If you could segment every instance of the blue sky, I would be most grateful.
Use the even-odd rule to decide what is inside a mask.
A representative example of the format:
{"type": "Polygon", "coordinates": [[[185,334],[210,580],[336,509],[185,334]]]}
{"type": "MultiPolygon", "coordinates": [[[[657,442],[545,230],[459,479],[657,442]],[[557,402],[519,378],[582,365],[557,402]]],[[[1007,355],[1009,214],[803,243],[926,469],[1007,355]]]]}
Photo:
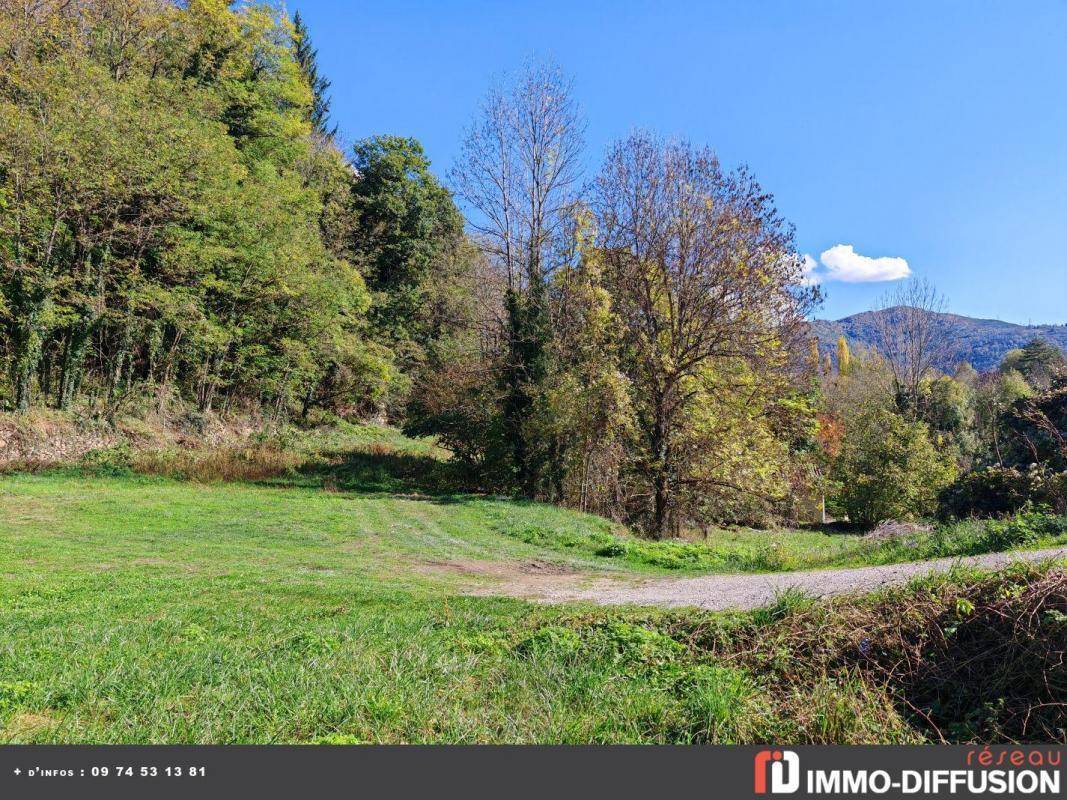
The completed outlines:
{"type": "Polygon", "coordinates": [[[518,68],[526,58],[552,58],[574,79],[576,95],[585,110],[590,169],[595,167],[609,142],[640,126],[713,146],[726,164],[748,163],[796,229],[798,247],[819,263],[828,299],[819,315],[835,318],[870,308],[894,281],[846,282],[838,278],[891,277],[906,271],[930,278],[948,297],[953,312],[1023,322],[1067,324],[1067,0],[877,2],[819,0],[668,3],[583,0],[530,2],[287,0],[288,10],[303,12],[332,88],[334,117],[349,141],[380,132],[414,136],[423,143],[439,175],[449,168],[464,130],[493,77],[518,68]]]}

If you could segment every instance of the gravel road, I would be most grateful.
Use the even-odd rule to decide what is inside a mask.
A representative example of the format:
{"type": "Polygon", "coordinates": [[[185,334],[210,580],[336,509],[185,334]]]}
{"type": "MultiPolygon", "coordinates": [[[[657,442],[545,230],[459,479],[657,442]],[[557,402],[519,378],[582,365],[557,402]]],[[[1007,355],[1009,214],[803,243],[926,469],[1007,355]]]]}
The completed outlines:
{"type": "Polygon", "coordinates": [[[1039,561],[1067,558],[1067,546],[1042,550],[998,553],[962,558],[948,558],[883,566],[799,572],[739,575],[712,575],[688,578],[658,578],[624,582],[617,579],[590,578],[580,575],[546,575],[541,578],[526,573],[515,581],[499,575],[504,581],[483,588],[478,594],[508,595],[549,603],[584,601],[607,605],[635,604],[668,607],[697,607],[710,610],[747,609],[759,607],[772,601],[778,592],[793,587],[821,597],[840,594],[869,592],[883,586],[901,584],[918,576],[947,571],[956,565],[998,568],[1015,561],[1039,561]]]}

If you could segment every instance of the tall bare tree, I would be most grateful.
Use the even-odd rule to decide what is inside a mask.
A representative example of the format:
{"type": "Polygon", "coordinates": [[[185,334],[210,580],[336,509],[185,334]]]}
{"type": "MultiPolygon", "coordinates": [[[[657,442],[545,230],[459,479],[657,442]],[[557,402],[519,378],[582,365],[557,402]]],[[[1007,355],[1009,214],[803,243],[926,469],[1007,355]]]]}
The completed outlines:
{"type": "Polygon", "coordinates": [[[573,98],[571,82],[553,65],[530,65],[510,84],[492,89],[484,102],[480,114],[467,133],[458,162],[450,173],[451,181],[466,210],[469,224],[497,265],[506,273],[511,288],[517,292],[541,285],[558,264],[560,256],[568,249],[561,244],[579,183],[583,145],[584,125],[573,98]]]}
{"type": "Polygon", "coordinates": [[[947,363],[956,349],[951,324],[946,324],[944,316],[947,309],[947,299],[926,278],[913,278],[882,296],[874,316],[876,346],[885,358],[893,376],[897,398],[909,413],[916,414],[921,410],[922,382],[935,372],[936,368],[947,363]]]}
{"type": "Polygon", "coordinates": [[[803,266],[794,250],[792,229],[780,218],[771,198],[744,168],[726,174],[712,151],[638,132],[612,148],[596,184],[595,198],[601,241],[619,317],[627,327],[626,340],[635,364],[634,381],[643,400],[640,421],[647,449],[644,467],[652,486],[651,530],[659,536],[670,528],[676,491],[694,477],[683,469],[686,457],[678,438],[687,412],[700,399],[728,389],[717,375],[714,389],[706,385],[716,363],[744,364],[760,376],[756,391],[767,391],[775,374],[784,379],[794,363],[807,359],[807,314],[819,296],[817,288],[802,286],[803,266]]]}
{"type": "Polygon", "coordinates": [[[507,86],[491,91],[464,142],[459,160],[449,176],[466,210],[469,225],[490,261],[506,279],[503,388],[503,415],[519,483],[528,494],[534,494],[539,477],[537,461],[524,430],[537,385],[544,379],[551,327],[546,282],[556,268],[568,258],[573,249],[567,245],[571,208],[578,194],[584,126],[573,98],[570,83],[555,66],[531,65],[507,86]]]}

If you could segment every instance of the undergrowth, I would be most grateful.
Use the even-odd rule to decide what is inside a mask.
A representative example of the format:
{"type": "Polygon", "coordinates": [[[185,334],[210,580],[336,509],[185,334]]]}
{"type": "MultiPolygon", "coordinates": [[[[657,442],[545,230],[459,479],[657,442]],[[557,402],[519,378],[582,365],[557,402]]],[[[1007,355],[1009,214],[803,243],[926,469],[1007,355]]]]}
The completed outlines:
{"type": "Polygon", "coordinates": [[[743,615],[683,612],[579,612],[527,634],[514,647],[522,653],[549,649],[577,660],[615,660],[676,696],[682,710],[675,737],[683,741],[833,743],[934,741],[941,742],[1067,742],[1067,573],[1061,568],[1019,566],[995,575],[961,571],[867,597],[817,602],[796,593],[787,593],[770,606],[743,615]]]}

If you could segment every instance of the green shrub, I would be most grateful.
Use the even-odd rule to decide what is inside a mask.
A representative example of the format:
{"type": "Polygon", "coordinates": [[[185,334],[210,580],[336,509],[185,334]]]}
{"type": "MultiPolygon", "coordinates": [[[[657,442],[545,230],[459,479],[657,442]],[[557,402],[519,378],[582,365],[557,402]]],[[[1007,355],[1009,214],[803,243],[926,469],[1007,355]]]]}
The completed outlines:
{"type": "Polygon", "coordinates": [[[961,519],[969,517],[992,517],[1013,514],[1031,506],[1062,513],[1067,512],[1067,472],[1056,473],[1036,465],[1027,470],[995,466],[962,475],[940,493],[938,500],[938,516],[943,519],[961,519]]]}
{"type": "Polygon", "coordinates": [[[96,474],[117,477],[128,475],[131,469],[133,458],[133,454],[128,444],[123,443],[109,448],[90,451],[82,456],[78,463],[80,467],[96,474]]]}
{"type": "Polygon", "coordinates": [[[1067,518],[1032,513],[1020,515],[1012,519],[1000,521],[990,521],[986,523],[984,532],[979,540],[981,548],[980,552],[996,552],[1035,544],[1044,539],[1067,534],[1067,518]]]}
{"type": "Polygon", "coordinates": [[[940,490],[955,478],[955,464],[949,453],[938,449],[930,439],[928,426],[920,422],[910,422],[899,415],[882,409],[873,409],[849,421],[840,454],[835,463],[833,478],[839,488],[836,500],[854,524],[870,528],[885,520],[921,517],[935,513],[940,490]]]}
{"type": "Polygon", "coordinates": [[[612,541],[599,547],[594,551],[596,556],[605,557],[618,557],[627,555],[629,549],[625,542],[619,541],[612,541]]]}
{"type": "Polygon", "coordinates": [[[629,622],[613,621],[599,628],[596,638],[597,642],[614,656],[614,661],[649,666],[662,666],[674,660],[686,650],[681,644],[662,632],[629,622]]]}

